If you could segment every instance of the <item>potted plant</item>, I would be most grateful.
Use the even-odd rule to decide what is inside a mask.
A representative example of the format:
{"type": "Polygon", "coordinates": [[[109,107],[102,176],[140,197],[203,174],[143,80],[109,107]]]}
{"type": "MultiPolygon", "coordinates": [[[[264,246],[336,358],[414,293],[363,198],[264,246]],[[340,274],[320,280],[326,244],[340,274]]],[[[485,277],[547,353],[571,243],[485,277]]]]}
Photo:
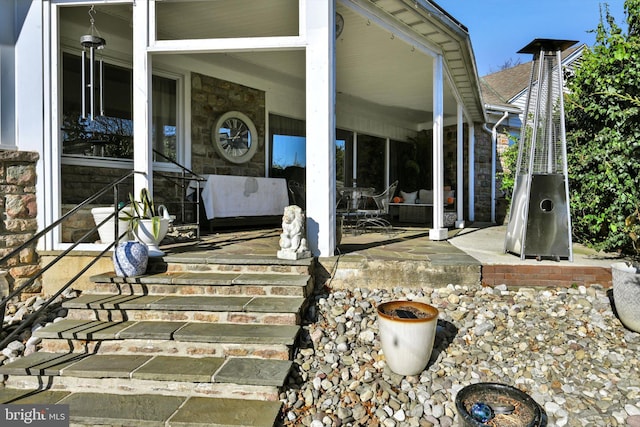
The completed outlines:
{"type": "Polygon", "coordinates": [[[143,188],[140,193],[139,200],[136,201],[131,193],[129,194],[130,202],[130,209],[122,211],[123,215],[120,218],[128,222],[128,228],[136,240],[147,245],[149,249],[149,256],[163,256],[164,252],[159,249],[158,245],[166,235],[171,218],[166,209],[163,205],[156,207],[147,189],[143,188]]]}
{"type": "Polygon", "coordinates": [[[625,262],[620,262],[612,264],[612,281],[614,302],[617,314],[624,326],[633,331],[640,332],[640,295],[640,265],[637,260],[640,258],[640,207],[636,207],[635,212],[628,216],[625,220],[624,230],[631,239],[636,256],[625,262]]]}

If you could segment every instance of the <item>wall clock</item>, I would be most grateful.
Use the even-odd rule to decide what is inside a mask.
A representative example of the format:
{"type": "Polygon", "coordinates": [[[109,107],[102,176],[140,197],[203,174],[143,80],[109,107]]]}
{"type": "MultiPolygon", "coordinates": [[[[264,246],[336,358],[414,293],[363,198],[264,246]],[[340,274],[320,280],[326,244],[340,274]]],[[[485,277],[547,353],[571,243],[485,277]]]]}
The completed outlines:
{"type": "Polygon", "coordinates": [[[250,118],[241,112],[235,111],[230,111],[221,115],[216,121],[212,130],[212,143],[215,149],[222,157],[231,162],[236,163],[244,163],[250,160],[256,152],[258,147],[258,137],[256,127],[250,118]]]}

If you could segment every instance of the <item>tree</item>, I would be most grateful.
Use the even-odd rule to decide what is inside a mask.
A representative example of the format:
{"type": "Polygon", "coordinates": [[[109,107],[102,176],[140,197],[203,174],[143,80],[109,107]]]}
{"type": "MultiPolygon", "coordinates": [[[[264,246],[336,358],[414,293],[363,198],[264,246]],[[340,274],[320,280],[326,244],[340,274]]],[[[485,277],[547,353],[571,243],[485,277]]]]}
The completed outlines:
{"type": "Polygon", "coordinates": [[[601,19],[596,31],[596,41],[593,47],[585,51],[580,65],[568,82],[569,93],[566,98],[567,144],[573,232],[577,240],[597,249],[629,253],[633,250],[631,241],[624,231],[624,220],[640,204],[640,63],[636,60],[640,55],[640,0],[626,0],[624,4],[628,27],[626,33],[616,23],[607,6],[601,7],[601,19]]]}

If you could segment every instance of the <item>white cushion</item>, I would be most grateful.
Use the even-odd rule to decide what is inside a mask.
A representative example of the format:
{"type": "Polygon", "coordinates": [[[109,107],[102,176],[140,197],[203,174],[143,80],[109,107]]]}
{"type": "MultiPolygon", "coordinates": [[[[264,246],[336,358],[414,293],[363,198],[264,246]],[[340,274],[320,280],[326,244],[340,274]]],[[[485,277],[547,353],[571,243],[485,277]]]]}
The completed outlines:
{"type": "Polygon", "coordinates": [[[405,193],[404,191],[400,191],[400,194],[403,199],[403,203],[414,204],[417,197],[418,192],[416,191],[409,193],[405,193]]]}
{"type": "Polygon", "coordinates": [[[418,198],[422,204],[432,204],[433,202],[433,192],[434,191],[430,190],[421,189],[419,192],[418,198]]]}

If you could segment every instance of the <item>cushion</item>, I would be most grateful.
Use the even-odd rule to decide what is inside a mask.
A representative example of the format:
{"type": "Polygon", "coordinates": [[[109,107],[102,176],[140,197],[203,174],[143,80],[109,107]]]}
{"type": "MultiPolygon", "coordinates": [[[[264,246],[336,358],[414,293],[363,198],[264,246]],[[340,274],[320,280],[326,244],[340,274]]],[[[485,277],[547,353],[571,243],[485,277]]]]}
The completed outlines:
{"type": "Polygon", "coordinates": [[[444,191],[444,204],[453,204],[455,200],[455,191],[453,190],[449,191],[444,191]],[[450,201],[448,200],[451,199],[450,201]]]}
{"type": "Polygon", "coordinates": [[[430,190],[421,189],[418,194],[418,198],[420,201],[420,203],[427,204],[432,204],[433,202],[433,192],[434,191],[430,190]]]}
{"type": "Polygon", "coordinates": [[[411,204],[415,204],[415,201],[417,197],[418,192],[416,191],[409,193],[405,193],[404,191],[400,191],[400,194],[404,201],[404,203],[411,204]]]}

